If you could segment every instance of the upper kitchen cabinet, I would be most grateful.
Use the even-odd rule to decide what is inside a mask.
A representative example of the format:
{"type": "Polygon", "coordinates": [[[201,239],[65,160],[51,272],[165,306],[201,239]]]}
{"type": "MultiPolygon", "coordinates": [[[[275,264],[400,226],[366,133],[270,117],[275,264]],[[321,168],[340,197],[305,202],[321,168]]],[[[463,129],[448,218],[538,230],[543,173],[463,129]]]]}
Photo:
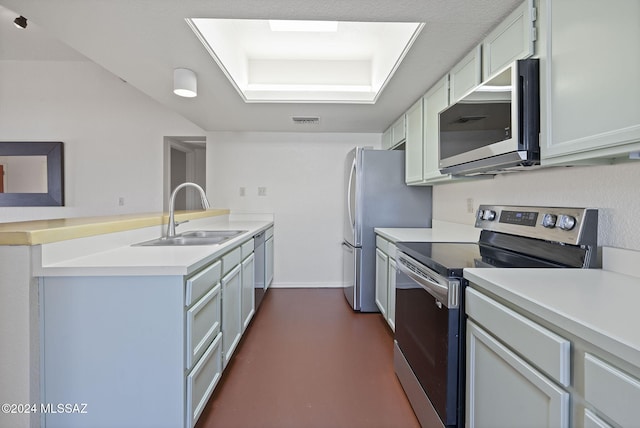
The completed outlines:
{"type": "Polygon", "coordinates": [[[405,146],[405,180],[407,184],[421,183],[423,179],[423,100],[421,97],[408,111],[405,116],[406,118],[407,128],[405,146]]]}
{"type": "Polygon", "coordinates": [[[540,36],[543,47],[541,51],[541,156],[543,165],[578,164],[617,158],[637,157],[640,150],[640,87],[638,76],[640,65],[640,50],[637,45],[640,38],[640,0],[619,1],[614,4],[592,0],[543,0],[539,6],[541,26],[540,36]]]}
{"type": "Polygon", "coordinates": [[[382,134],[381,143],[381,147],[383,150],[387,150],[391,148],[392,144],[392,127],[390,127],[382,134]]]}
{"type": "Polygon", "coordinates": [[[383,133],[382,140],[382,149],[392,149],[396,147],[405,142],[406,136],[406,118],[404,114],[399,118],[383,133]]]}
{"type": "Polygon", "coordinates": [[[485,80],[501,70],[513,61],[530,57],[534,54],[534,44],[536,37],[536,30],[534,24],[536,17],[536,10],[533,5],[533,0],[526,0],[504,20],[486,37],[482,43],[482,53],[483,77],[485,80]]]}
{"type": "Polygon", "coordinates": [[[482,80],[481,57],[482,48],[480,44],[463,58],[451,71],[449,76],[450,80],[450,100],[452,104],[460,100],[474,88],[480,84],[482,80]]]}

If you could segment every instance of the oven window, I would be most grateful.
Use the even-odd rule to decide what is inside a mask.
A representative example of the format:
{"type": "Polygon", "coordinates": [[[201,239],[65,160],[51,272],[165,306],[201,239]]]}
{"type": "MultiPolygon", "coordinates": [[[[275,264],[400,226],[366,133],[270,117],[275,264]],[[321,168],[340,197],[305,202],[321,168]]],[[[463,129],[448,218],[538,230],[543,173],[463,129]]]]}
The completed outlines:
{"type": "Polygon", "coordinates": [[[395,337],[399,347],[419,382],[445,425],[456,424],[458,379],[459,309],[448,309],[443,304],[440,308],[433,297],[405,274],[398,272],[396,281],[396,326],[395,337]]]}

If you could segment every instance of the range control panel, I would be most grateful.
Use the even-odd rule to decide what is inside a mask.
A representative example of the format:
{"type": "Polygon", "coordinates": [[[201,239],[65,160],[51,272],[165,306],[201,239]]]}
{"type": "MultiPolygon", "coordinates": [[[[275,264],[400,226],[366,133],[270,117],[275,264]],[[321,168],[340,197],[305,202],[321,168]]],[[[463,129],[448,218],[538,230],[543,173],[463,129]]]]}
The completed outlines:
{"type": "Polygon", "coordinates": [[[598,210],[590,208],[576,208],[546,207],[482,205],[481,205],[476,214],[475,226],[482,229],[556,242],[560,242],[575,245],[596,245],[597,241],[598,210]]]}

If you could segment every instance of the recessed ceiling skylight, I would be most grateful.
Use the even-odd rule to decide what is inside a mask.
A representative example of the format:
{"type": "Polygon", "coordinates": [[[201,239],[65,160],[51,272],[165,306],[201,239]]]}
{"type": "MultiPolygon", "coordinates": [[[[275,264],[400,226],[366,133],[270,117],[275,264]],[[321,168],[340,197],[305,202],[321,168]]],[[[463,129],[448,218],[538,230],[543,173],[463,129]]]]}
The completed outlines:
{"type": "Polygon", "coordinates": [[[369,22],[242,20],[193,18],[186,20],[217,63],[246,102],[309,102],[374,103],[402,60],[424,25],[420,23],[391,23],[369,22]]]}

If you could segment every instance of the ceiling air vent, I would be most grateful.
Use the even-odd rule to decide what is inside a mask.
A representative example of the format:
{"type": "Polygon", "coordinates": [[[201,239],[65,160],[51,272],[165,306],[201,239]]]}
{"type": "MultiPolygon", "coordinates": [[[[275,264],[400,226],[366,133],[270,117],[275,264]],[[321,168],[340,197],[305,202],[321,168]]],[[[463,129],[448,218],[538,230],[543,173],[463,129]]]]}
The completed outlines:
{"type": "Polygon", "coordinates": [[[320,121],[320,117],[302,116],[296,116],[292,117],[294,124],[303,125],[318,125],[320,121]]]}

